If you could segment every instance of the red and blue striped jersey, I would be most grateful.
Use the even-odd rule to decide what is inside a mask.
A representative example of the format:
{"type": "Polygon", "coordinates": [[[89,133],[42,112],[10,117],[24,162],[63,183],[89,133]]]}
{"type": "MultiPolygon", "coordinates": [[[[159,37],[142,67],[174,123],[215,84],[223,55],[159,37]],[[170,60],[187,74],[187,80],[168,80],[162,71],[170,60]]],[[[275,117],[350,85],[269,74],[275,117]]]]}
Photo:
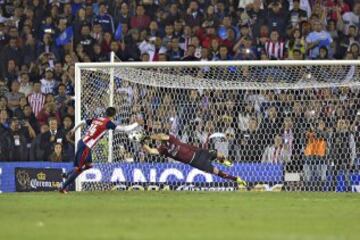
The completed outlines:
{"type": "Polygon", "coordinates": [[[96,144],[106,132],[106,131],[110,129],[115,130],[116,126],[109,118],[105,117],[101,117],[99,118],[95,118],[90,120],[86,120],[86,124],[90,126],[82,140],[89,148],[91,148],[96,145],[96,144]]]}

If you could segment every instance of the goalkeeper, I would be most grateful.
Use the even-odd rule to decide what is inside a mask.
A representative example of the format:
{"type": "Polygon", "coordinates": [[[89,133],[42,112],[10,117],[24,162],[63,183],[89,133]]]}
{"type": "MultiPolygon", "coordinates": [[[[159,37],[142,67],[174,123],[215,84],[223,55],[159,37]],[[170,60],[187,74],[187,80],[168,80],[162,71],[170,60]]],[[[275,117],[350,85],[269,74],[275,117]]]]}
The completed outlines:
{"type": "Polygon", "coordinates": [[[115,108],[109,106],[106,110],[106,116],[92,119],[81,122],[71,130],[70,134],[75,134],[76,130],[83,126],[88,125],[89,127],[84,137],[79,140],[75,157],[74,165],[74,169],[63,175],[66,179],[65,183],[62,186],[59,191],[62,193],[67,193],[67,188],[70,184],[74,182],[77,177],[84,171],[92,167],[92,163],[91,150],[102,137],[109,129],[114,130],[126,132],[130,132],[140,125],[136,122],[130,125],[115,125],[112,121],[116,113],[115,108]]]}
{"type": "Polygon", "coordinates": [[[224,165],[231,167],[232,163],[223,156],[215,151],[211,151],[204,149],[198,148],[192,145],[183,143],[173,135],[169,135],[161,133],[159,134],[154,134],[142,140],[143,146],[146,152],[150,154],[157,155],[162,155],[173,159],[201,170],[205,172],[213,174],[225,179],[231,180],[236,182],[240,185],[246,186],[246,182],[239,177],[232,176],[220,170],[211,163],[213,160],[217,160],[224,165]],[[152,148],[147,144],[143,144],[149,139],[150,139],[162,142],[160,146],[156,148],[152,148]]]}

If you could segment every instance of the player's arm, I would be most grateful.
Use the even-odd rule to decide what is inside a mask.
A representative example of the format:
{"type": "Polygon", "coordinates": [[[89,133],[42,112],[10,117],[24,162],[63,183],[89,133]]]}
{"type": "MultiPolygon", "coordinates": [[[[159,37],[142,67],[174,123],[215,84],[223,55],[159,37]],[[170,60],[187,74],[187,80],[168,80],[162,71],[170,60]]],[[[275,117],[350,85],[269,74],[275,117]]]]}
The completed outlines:
{"type": "Polygon", "coordinates": [[[150,137],[150,139],[160,141],[168,141],[170,138],[170,136],[162,133],[158,134],[152,134],[150,137]]]}
{"type": "Polygon", "coordinates": [[[133,130],[139,126],[139,125],[136,121],[135,123],[128,125],[117,125],[115,128],[116,131],[129,132],[133,131],[133,130]]]}
{"type": "Polygon", "coordinates": [[[145,144],[144,143],[143,148],[147,153],[148,153],[152,155],[159,155],[160,153],[158,149],[156,148],[151,148],[149,145],[145,144]]]}
{"type": "Polygon", "coordinates": [[[72,134],[73,134],[80,128],[90,123],[91,125],[90,121],[92,120],[84,120],[80,122],[69,132],[72,134]]]}

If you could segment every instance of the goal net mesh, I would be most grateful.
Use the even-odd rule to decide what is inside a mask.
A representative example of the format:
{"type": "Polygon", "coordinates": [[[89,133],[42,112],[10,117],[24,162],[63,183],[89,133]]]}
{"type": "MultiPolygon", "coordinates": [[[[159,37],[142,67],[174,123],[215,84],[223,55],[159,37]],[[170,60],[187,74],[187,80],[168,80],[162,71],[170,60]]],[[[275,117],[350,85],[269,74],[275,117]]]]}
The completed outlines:
{"type": "MultiPolygon", "coordinates": [[[[115,122],[119,124],[129,124],[137,118],[143,118],[146,123],[146,132],[151,133],[163,132],[173,134],[186,143],[190,143],[201,148],[217,150],[233,161],[237,167],[224,170],[236,175],[241,175],[254,188],[280,184],[281,188],[287,190],[328,191],[351,191],[352,187],[358,184],[359,163],[357,154],[360,139],[358,128],[360,122],[359,99],[359,66],[342,65],[286,66],[243,66],[239,65],[217,66],[192,66],[190,62],[187,67],[122,67],[80,68],[81,82],[81,119],[102,116],[111,101],[117,110],[115,122]],[[110,94],[113,75],[114,93],[110,94]],[[273,171],[280,172],[278,177],[273,171]],[[275,171],[271,166],[278,166],[275,171]]],[[[109,140],[106,134],[93,151],[94,162],[99,164],[100,170],[95,168],[82,175],[82,190],[107,190],[124,181],[143,182],[163,182],[180,180],[187,181],[185,176],[178,176],[172,171],[173,178],[159,177],[159,173],[169,163],[172,168],[185,169],[185,165],[173,163],[171,159],[146,155],[138,143],[130,141],[125,133],[114,132],[112,143],[112,159],[109,159],[109,140]],[[152,174],[151,168],[158,172],[152,174]]],[[[214,176],[211,181],[213,185],[224,183],[214,176]]],[[[207,181],[207,177],[200,176],[198,181],[207,181]]]]}

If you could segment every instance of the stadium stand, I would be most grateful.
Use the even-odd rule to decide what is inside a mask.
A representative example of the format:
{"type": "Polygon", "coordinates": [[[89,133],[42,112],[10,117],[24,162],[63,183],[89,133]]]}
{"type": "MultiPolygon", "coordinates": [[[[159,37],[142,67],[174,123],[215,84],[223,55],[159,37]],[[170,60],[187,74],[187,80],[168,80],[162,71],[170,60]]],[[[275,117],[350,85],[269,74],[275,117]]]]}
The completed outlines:
{"type": "MultiPolygon", "coordinates": [[[[22,0],[0,0],[0,111],[0,161],[72,161],[74,152],[74,141],[67,134],[74,124],[74,62],[108,62],[112,50],[121,61],[162,61],[273,60],[328,59],[359,59],[359,30],[360,2],[353,0],[324,1],[314,0],[177,0],[22,0]]],[[[263,162],[274,162],[272,153],[281,140],[287,139],[295,146],[292,153],[284,148],[275,162],[299,161],[295,157],[324,156],[326,149],[317,146],[316,150],[306,142],[302,123],[309,113],[296,103],[288,108],[284,106],[287,98],[294,99],[300,95],[307,99],[335,99],[335,103],[326,102],[318,116],[317,125],[326,140],[330,132],[334,132],[333,138],[344,138],[344,134],[335,132],[345,132],[357,143],[347,153],[358,152],[359,135],[351,130],[359,128],[359,122],[353,107],[355,103],[345,101],[351,96],[357,99],[358,92],[346,88],[340,89],[309,90],[302,92],[247,91],[235,98],[249,99],[244,106],[233,106],[240,117],[223,115],[223,125],[250,133],[252,141],[247,144],[259,146],[254,149],[242,143],[243,151],[254,158],[246,161],[263,162]],[[279,104],[264,110],[257,105],[261,99],[274,100],[279,104]],[[266,133],[266,142],[256,141],[265,130],[271,129],[271,134],[266,133]],[[341,118],[347,115],[350,119],[341,118]]],[[[201,102],[205,98],[190,90],[188,98],[201,102]]],[[[201,144],[201,139],[188,135],[182,128],[182,137],[201,144]]],[[[304,163],[305,177],[313,171],[311,166],[304,163]]],[[[245,134],[237,134],[237,138],[246,143],[245,134]]],[[[334,147],[333,154],[343,154],[334,147]]],[[[319,171],[327,171],[320,166],[319,171]]]]}

